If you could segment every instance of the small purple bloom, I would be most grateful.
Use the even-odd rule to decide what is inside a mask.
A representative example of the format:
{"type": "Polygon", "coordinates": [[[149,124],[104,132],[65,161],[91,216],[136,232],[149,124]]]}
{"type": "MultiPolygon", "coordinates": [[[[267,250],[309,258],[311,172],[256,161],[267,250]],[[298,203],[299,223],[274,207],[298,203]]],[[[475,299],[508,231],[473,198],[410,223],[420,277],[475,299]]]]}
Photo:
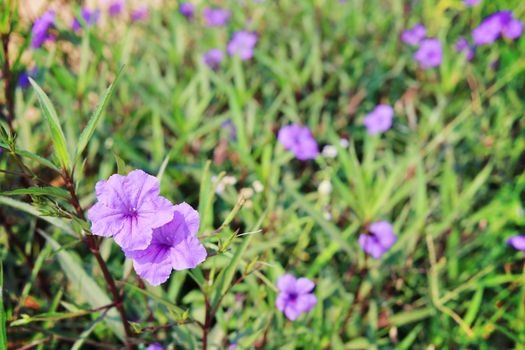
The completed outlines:
{"type": "MultiPolygon", "coordinates": [[[[92,11],[86,8],[83,8],[80,15],[87,28],[91,27],[97,23],[100,17],[100,9],[97,9],[92,11]]],[[[73,31],[78,32],[82,27],[82,25],[80,20],[78,17],[73,19],[72,26],[73,31]]]]}
{"type": "Polygon", "coordinates": [[[252,32],[246,31],[238,31],[233,34],[232,38],[228,44],[227,47],[228,54],[231,56],[239,56],[241,60],[250,60],[253,56],[253,51],[256,45],[257,41],[257,34],[252,32]]]}
{"type": "Polygon", "coordinates": [[[206,259],[207,255],[206,250],[197,237],[200,222],[199,213],[186,203],[183,203],[175,206],[175,212],[171,221],[161,227],[154,229],[151,243],[145,250],[131,251],[125,251],[126,256],[133,259],[134,268],[138,275],[146,280],[152,285],[158,285],[165,282],[169,277],[173,269],[178,270],[190,269],[195,267],[206,259]]]}
{"type": "Polygon", "coordinates": [[[501,36],[514,40],[521,36],[523,29],[523,22],[513,18],[513,15],[511,11],[506,10],[497,12],[489,16],[482,21],[477,28],[472,31],[473,40],[476,45],[481,45],[490,44],[496,41],[501,36]]]}
{"type": "Polygon", "coordinates": [[[124,8],[124,0],[115,0],[109,5],[108,10],[108,14],[113,17],[120,15],[123,12],[124,8]]]}
{"type": "Polygon", "coordinates": [[[394,111],[392,107],[388,105],[381,104],[376,106],[372,112],[368,113],[364,120],[364,124],[367,129],[369,135],[372,135],[385,132],[392,127],[393,121],[394,111]]]}
{"type": "Polygon", "coordinates": [[[419,48],[414,55],[414,59],[418,62],[423,69],[429,69],[441,65],[443,57],[443,53],[440,41],[434,38],[429,38],[421,41],[419,48]]]}
{"type": "Polygon", "coordinates": [[[317,143],[308,127],[303,127],[296,124],[285,126],[280,129],[278,135],[278,141],[283,145],[286,150],[293,152],[296,158],[300,160],[304,160],[315,159],[319,154],[318,144],[317,143]]]}
{"type": "Polygon", "coordinates": [[[419,23],[420,24],[417,24],[413,27],[409,29],[403,31],[401,35],[401,39],[404,43],[415,46],[419,44],[426,34],[426,29],[424,25],[419,23]]]}
{"type": "Polygon", "coordinates": [[[512,19],[507,23],[503,25],[502,30],[502,35],[505,37],[509,39],[514,40],[518,38],[522,35],[523,29],[523,22],[521,21],[516,19],[512,19]]]}
{"type": "Polygon", "coordinates": [[[468,61],[470,61],[474,58],[475,52],[475,48],[470,45],[468,41],[465,37],[460,37],[456,43],[456,44],[455,48],[457,52],[464,53],[468,61]]]}
{"type": "Polygon", "coordinates": [[[280,292],[277,297],[276,304],[277,309],[284,313],[289,320],[293,321],[299,317],[303,313],[310,311],[317,304],[317,299],[312,292],[315,286],[314,282],[304,277],[296,279],[293,275],[287,274],[280,277],[277,282],[277,286],[280,292]]]}
{"type": "Polygon", "coordinates": [[[142,6],[140,7],[135,9],[131,14],[131,19],[136,22],[139,21],[143,21],[147,19],[149,15],[149,8],[146,6],[142,6]]]}
{"type": "Polygon", "coordinates": [[[465,5],[470,7],[478,5],[482,0],[464,0],[464,3],[465,5]]]}
{"type": "Polygon", "coordinates": [[[25,89],[30,86],[29,75],[28,73],[24,71],[25,72],[20,73],[18,80],[18,85],[23,89],[25,89]]]}
{"type": "Polygon", "coordinates": [[[146,249],[151,243],[153,230],[166,224],[173,219],[175,208],[166,198],[159,196],[160,186],[158,179],[140,170],[134,170],[126,176],[115,174],[109,177],[107,181],[103,180],[96,183],[96,194],[98,202],[94,204],[88,212],[88,217],[92,222],[91,232],[95,235],[107,237],[112,237],[123,250],[135,250],[146,249]]]}
{"type": "Polygon", "coordinates": [[[158,343],[153,343],[155,344],[150,344],[147,348],[146,350],[165,350],[165,349],[162,345],[158,343]]]}
{"type": "Polygon", "coordinates": [[[219,68],[220,65],[224,58],[224,54],[221,49],[216,48],[215,48],[208,50],[203,56],[203,60],[206,65],[215,70],[219,68]]]}
{"type": "Polygon", "coordinates": [[[39,18],[34,22],[32,29],[32,41],[31,46],[35,49],[41,47],[43,43],[53,38],[49,33],[49,29],[54,25],[55,21],[55,12],[51,10],[46,12],[39,18]]]}
{"type": "Polygon", "coordinates": [[[179,7],[179,11],[182,15],[188,19],[192,20],[194,13],[194,8],[195,8],[193,4],[188,2],[182,2],[179,7]]]}
{"type": "Polygon", "coordinates": [[[384,221],[375,222],[370,225],[368,233],[362,233],[359,237],[358,242],[361,247],[364,251],[375,259],[379,259],[383,254],[387,252],[396,241],[397,239],[396,235],[394,234],[392,225],[388,222],[384,221]]]}
{"type": "Polygon", "coordinates": [[[207,26],[212,27],[216,27],[223,26],[227,24],[230,18],[231,14],[228,10],[220,8],[204,8],[203,15],[207,26]]]}
{"type": "Polygon", "coordinates": [[[522,236],[518,235],[512,237],[507,240],[507,243],[513,247],[514,249],[524,251],[525,253],[525,236],[522,236]]]}

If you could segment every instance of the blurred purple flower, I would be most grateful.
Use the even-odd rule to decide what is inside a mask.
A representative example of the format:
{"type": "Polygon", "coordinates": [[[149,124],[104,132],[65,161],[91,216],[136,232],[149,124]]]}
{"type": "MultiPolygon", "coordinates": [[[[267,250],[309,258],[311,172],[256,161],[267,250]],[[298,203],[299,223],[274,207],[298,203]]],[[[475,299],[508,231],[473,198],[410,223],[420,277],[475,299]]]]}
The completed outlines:
{"type": "Polygon", "coordinates": [[[133,259],[133,266],[138,275],[154,286],[165,282],[169,277],[173,269],[180,270],[194,268],[205,260],[207,256],[206,250],[198,239],[196,235],[198,231],[200,222],[199,213],[186,203],[183,203],[175,206],[175,212],[171,221],[161,227],[154,229],[151,243],[145,250],[125,251],[126,256],[133,259]]]}
{"type": "Polygon", "coordinates": [[[314,282],[304,277],[296,279],[293,275],[287,274],[280,277],[277,282],[277,286],[280,292],[277,297],[276,304],[277,309],[284,313],[289,320],[293,321],[299,317],[303,313],[310,311],[317,304],[317,299],[312,292],[315,286],[314,282]]]}
{"type": "MultiPolygon", "coordinates": [[[[97,9],[92,11],[87,8],[83,8],[80,15],[83,21],[88,28],[91,27],[97,23],[100,17],[100,9],[97,9]]],[[[80,21],[78,17],[73,19],[72,26],[73,31],[78,32],[82,27],[81,21],[80,21]]]]}
{"type": "Polygon", "coordinates": [[[511,245],[514,249],[524,251],[525,253],[525,236],[522,236],[518,235],[512,237],[507,240],[507,244],[511,245]]]}
{"type": "Polygon", "coordinates": [[[147,248],[151,243],[153,229],[163,226],[172,220],[175,208],[169,201],[159,195],[159,182],[156,177],[150,175],[141,170],[134,170],[126,176],[115,174],[110,176],[108,180],[102,180],[96,183],[96,195],[98,202],[94,204],[88,212],[88,217],[92,222],[91,232],[95,235],[107,237],[112,236],[118,245],[124,250],[137,250],[147,248]]]}
{"type": "Polygon", "coordinates": [[[372,135],[385,132],[391,128],[393,121],[394,111],[392,107],[388,105],[381,104],[376,106],[372,112],[368,113],[363,122],[366,128],[369,135],[372,135]]]}
{"type": "Polygon", "coordinates": [[[443,57],[443,53],[440,41],[434,38],[429,38],[421,41],[419,48],[414,55],[414,59],[418,62],[423,69],[428,69],[440,66],[442,62],[443,57]]]}
{"type": "Polygon", "coordinates": [[[49,30],[55,23],[55,12],[50,10],[46,12],[39,18],[34,22],[32,29],[32,41],[31,46],[35,49],[41,47],[43,43],[49,40],[51,40],[54,38],[49,34],[49,30]]]}
{"type": "Polygon", "coordinates": [[[220,8],[204,8],[203,15],[207,26],[212,27],[216,27],[223,26],[227,24],[230,18],[231,14],[228,10],[220,8]]]}
{"type": "Polygon", "coordinates": [[[285,126],[280,129],[278,135],[278,141],[283,145],[286,150],[293,152],[296,158],[300,160],[305,160],[314,159],[319,155],[319,151],[317,143],[308,127],[303,127],[296,124],[285,126]]]}
{"type": "Polygon", "coordinates": [[[108,10],[108,14],[113,17],[120,15],[123,12],[124,8],[124,0],[115,0],[109,5],[108,10]]]}
{"type": "Polygon", "coordinates": [[[464,53],[468,61],[470,61],[474,58],[475,52],[475,48],[469,44],[468,40],[464,37],[460,37],[456,43],[456,44],[455,48],[457,52],[464,53]]]}
{"type": "Polygon", "coordinates": [[[18,86],[22,88],[22,89],[26,89],[30,84],[29,78],[29,74],[25,71],[21,73],[20,74],[18,78],[18,86]]]}
{"type": "Polygon", "coordinates": [[[376,259],[378,259],[391,248],[392,245],[396,242],[397,238],[393,231],[393,227],[389,222],[383,221],[371,223],[367,234],[362,232],[359,237],[358,242],[364,252],[376,259]]]}
{"type": "Polygon", "coordinates": [[[149,8],[146,6],[142,6],[133,10],[131,14],[131,20],[136,22],[139,21],[143,21],[147,19],[149,15],[149,8]]]}
{"type": "Polygon", "coordinates": [[[229,134],[229,139],[235,141],[237,138],[237,130],[234,124],[231,119],[228,119],[221,124],[221,128],[227,130],[227,131],[229,134]]]}
{"type": "Polygon", "coordinates": [[[413,27],[409,29],[403,31],[401,35],[401,39],[404,43],[415,46],[419,44],[426,34],[426,29],[424,25],[419,23],[413,27]]]}
{"type": "Polygon", "coordinates": [[[514,40],[521,36],[523,29],[523,22],[517,19],[514,19],[511,11],[506,10],[497,12],[485,18],[472,32],[473,40],[476,45],[484,45],[493,43],[501,36],[514,40]]]}
{"type": "Polygon", "coordinates": [[[253,56],[253,51],[256,45],[257,41],[257,34],[252,32],[246,31],[239,31],[234,33],[230,41],[227,46],[228,55],[233,56],[237,55],[242,60],[250,60],[253,56]]]}
{"type": "Polygon", "coordinates": [[[465,5],[470,7],[478,5],[482,0],[464,0],[464,3],[465,5]]]}
{"type": "Polygon", "coordinates": [[[216,48],[215,48],[208,50],[203,56],[203,62],[212,69],[216,70],[217,69],[218,69],[224,58],[224,54],[221,49],[216,48]]]}
{"type": "Polygon", "coordinates": [[[165,350],[165,349],[162,345],[158,343],[153,343],[155,344],[150,344],[147,348],[146,350],[165,350]]]}
{"type": "Polygon", "coordinates": [[[179,12],[188,19],[190,19],[191,20],[193,18],[195,6],[191,3],[187,2],[184,2],[180,4],[179,8],[179,12]]]}

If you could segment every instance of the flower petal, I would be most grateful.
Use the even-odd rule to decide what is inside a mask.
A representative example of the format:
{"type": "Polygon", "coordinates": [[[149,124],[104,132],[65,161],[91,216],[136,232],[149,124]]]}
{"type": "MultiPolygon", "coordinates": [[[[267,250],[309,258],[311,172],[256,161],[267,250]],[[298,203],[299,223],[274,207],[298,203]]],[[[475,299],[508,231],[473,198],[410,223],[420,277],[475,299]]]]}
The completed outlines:
{"type": "Polygon", "coordinates": [[[295,286],[295,291],[299,294],[305,294],[310,292],[314,289],[315,285],[316,284],[312,281],[306,278],[302,277],[302,278],[297,279],[295,286]]]}
{"type": "Polygon", "coordinates": [[[193,268],[204,261],[207,256],[207,251],[197,238],[192,236],[189,236],[178,244],[170,249],[171,263],[172,267],[176,270],[181,270],[193,268]]]}
{"type": "Polygon", "coordinates": [[[521,236],[517,235],[519,236],[514,236],[508,239],[507,242],[509,244],[516,249],[525,251],[525,236],[521,236]]]}
{"type": "Polygon", "coordinates": [[[171,275],[172,269],[170,260],[169,249],[161,245],[152,244],[146,250],[127,252],[126,255],[133,259],[133,265],[136,272],[140,277],[148,281],[152,285],[156,286],[166,281],[169,277],[171,275]]]}
{"type": "Polygon", "coordinates": [[[303,294],[298,297],[296,303],[295,308],[301,312],[307,312],[314,308],[317,303],[317,299],[315,295],[311,294],[303,294]]]}
{"type": "Polygon", "coordinates": [[[295,289],[296,279],[293,275],[289,274],[285,274],[278,279],[277,284],[278,289],[282,292],[294,291],[295,289]]]}
{"type": "Polygon", "coordinates": [[[97,202],[90,208],[87,214],[89,220],[92,221],[92,225],[91,230],[94,235],[108,237],[112,236],[121,231],[122,228],[126,220],[125,220],[120,209],[110,208],[99,202],[97,202]]]}

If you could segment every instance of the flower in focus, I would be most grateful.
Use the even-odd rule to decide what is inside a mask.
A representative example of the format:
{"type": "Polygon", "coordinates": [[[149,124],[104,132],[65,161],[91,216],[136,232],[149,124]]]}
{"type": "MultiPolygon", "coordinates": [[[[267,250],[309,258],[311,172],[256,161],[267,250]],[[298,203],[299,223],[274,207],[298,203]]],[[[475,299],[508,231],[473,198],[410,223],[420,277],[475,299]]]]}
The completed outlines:
{"type": "Polygon", "coordinates": [[[115,0],[109,5],[108,10],[108,14],[113,17],[120,15],[123,11],[124,7],[124,1],[122,0],[115,0]]]}
{"type": "Polygon", "coordinates": [[[32,40],[31,44],[32,48],[40,48],[44,42],[54,39],[52,35],[50,35],[49,30],[55,23],[55,12],[50,10],[46,12],[39,18],[34,22],[32,29],[32,40]]]}
{"type": "Polygon", "coordinates": [[[464,0],[464,3],[465,5],[470,7],[478,5],[482,0],[464,0]]]}
{"type": "Polygon", "coordinates": [[[374,258],[374,259],[378,259],[391,248],[392,245],[396,242],[397,238],[393,231],[393,228],[391,224],[385,221],[371,223],[369,228],[368,233],[362,233],[359,237],[358,242],[364,252],[368,254],[374,258]]]}
{"type": "Polygon", "coordinates": [[[457,52],[464,53],[466,58],[470,61],[474,58],[475,52],[475,48],[471,46],[466,38],[462,37],[460,37],[456,43],[456,44],[455,48],[457,52]]]}
{"type": "Polygon", "coordinates": [[[424,38],[426,34],[426,29],[424,25],[419,23],[420,24],[417,24],[413,27],[409,29],[403,31],[401,35],[401,39],[404,43],[415,46],[419,44],[424,38]]]}
{"type": "Polygon", "coordinates": [[[392,127],[393,121],[394,111],[392,107],[388,105],[381,104],[376,106],[372,112],[368,113],[363,122],[366,128],[369,135],[372,135],[385,132],[392,127]]]}
{"type": "Polygon", "coordinates": [[[277,309],[284,313],[287,318],[292,321],[298,318],[303,313],[310,311],[317,304],[317,299],[312,292],[315,286],[314,282],[304,277],[296,279],[293,275],[287,274],[278,278],[277,285],[279,292],[276,301],[276,305],[277,309]]]}
{"type": "Polygon", "coordinates": [[[253,51],[256,45],[257,41],[257,34],[252,32],[246,31],[238,31],[233,34],[232,38],[228,44],[227,47],[228,54],[231,56],[239,56],[241,60],[250,60],[253,56],[253,51]]]}
{"type": "Polygon", "coordinates": [[[525,252],[525,236],[522,236],[518,235],[512,237],[507,240],[507,243],[517,250],[520,250],[525,252]]]}
{"type": "Polygon", "coordinates": [[[149,10],[147,6],[141,6],[141,7],[134,9],[131,14],[131,20],[135,22],[139,21],[143,21],[147,19],[149,15],[149,10]]]}
{"type": "Polygon", "coordinates": [[[96,185],[96,193],[97,201],[88,212],[88,217],[92,222],[91,232],[96,236],[113,237],[117,244],[124,250],[138,250],[147,248],[151,242],[153,229],[163,226],[172,220],[175,208],[166,198],[159,196],[160,184],[156,178],[140,170],[134,170],[126,176],[115,174],[110,176],[108,180],[99,181],[96,185]]]}
{"type": "Polygon", "coordinates": [[[443,53],[440,41],[434,38],[429,38],[421,41],[419,48],[414,55],[414,59],[418,62],[423,69],[427,69],[440,66],[442,62],[443,57],[443,53]]]}
{"type": "Polygon", "coordinates": [[[216,27],[223,26],[227,24],[230,18],[231,14],[228,10],[220,8],[205,8],[203,11],[203,15],[207,26],[212,27],[216,27]]]}
{"type": "MultiPolygon", "coordinates": [[[[100,10],[98,9],[92,11],[86,8],[83,8],[80,15],[82,19],[82,20],[88,28],[91,27],[97,23],[100,17],[100,10]]],[[[78,32],[82,27],[82,25],[80,20],[78,17],[73,19],[72,26],[73,31],[78,32]]]]}
{"type": "Polygon", "coordinates": [[[484,19],[472,32],[473,40],[476,45],[484,45],[493,43],[501,36],[514,40],[521,36],[523,29],[523,22],[517,19],[514,19],[512,12],[507,10],[508,11],[500,11],[493,14],[484,19]]]}
{"type": "Polygon", "coordinates": [[[318,156],[319,152],[317,143],[308,127],[303,127],[297,124],[293,124],[280,128],[278,135],[278,141],[283,145],[286,150],[293,152],[296,158],[300,160],[305,160],[314,159],[318,156]]]}
{"type": "Polygon", "coordinates": [[[223,54],[222,50],[221,50],[217,48],[215,48],[208,50],[203,56],[203,62],[212,69],[216,70],[217,69],[218,69],[224,58],[224,54],[223,54]]]}
{"type": "Polygon", "coordinates": [[[182,15],[188,19],[192,19],[194,14],[194,10],[195,8],[193,4],[188,2],[184,2],[179,5],[179,11],[182,15]]]}
{"type": "Polygon", "coordinates": [[[166,281],[169,277],[173,269],[178,270],[190,269],[195,267],[206,259],[207,255],[206,250],[196,236],[199,228],[200,220],[198,212],[185,202],[175,206],[175,211],[171,221],[161,227],[154,229],[151,243],[145,250],[125,251],[126,256],[133,259],[133,265],[135,270],[140,277],[146,280],[152,285],[158,285],[166,281]]]}

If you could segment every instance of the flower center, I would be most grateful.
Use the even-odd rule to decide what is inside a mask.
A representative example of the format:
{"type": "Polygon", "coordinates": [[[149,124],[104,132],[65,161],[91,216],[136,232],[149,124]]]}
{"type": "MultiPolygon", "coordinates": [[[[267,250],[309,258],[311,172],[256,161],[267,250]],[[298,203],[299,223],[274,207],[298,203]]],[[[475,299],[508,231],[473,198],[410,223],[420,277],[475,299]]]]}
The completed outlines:
{"type": "Polygon", "coordinates": [[[298,294],[294,292],[293,292],[289,294],[289,301],[291,302],[295,302],[297,300],[298,296],[298,294]]]}
{"type": "Polygon", "coordinates": [[[126,214],[127,217],[136,217],[137,215],[137,208],[133,207],[132,208],[128,208],[128,210],[126,214]]]}

